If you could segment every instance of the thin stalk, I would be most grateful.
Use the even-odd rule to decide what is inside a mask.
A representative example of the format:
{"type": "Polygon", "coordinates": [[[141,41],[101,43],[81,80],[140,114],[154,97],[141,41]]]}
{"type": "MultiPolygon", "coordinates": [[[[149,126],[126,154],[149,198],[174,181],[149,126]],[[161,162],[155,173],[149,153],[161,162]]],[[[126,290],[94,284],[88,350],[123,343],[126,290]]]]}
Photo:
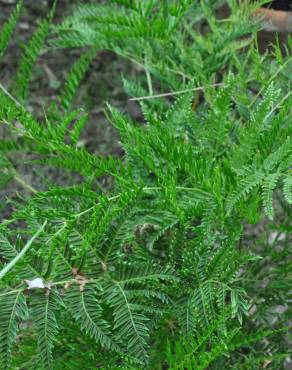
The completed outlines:
{"type": "Polygon", "coordinates": [[[19,254],[12,259],[0,272],[0,279],[2,279],[15,265],[24,255],[28,250],[31,246],[34,241],[37,237],[44,229],[47,223],[47,219],[39,229],[26,244],[23,249],[19,252],[19,254]]]}
{"type": "MultiPolygon", "coordinates": [[[[12,172],[14,180],[17,182],[24,188],[30,192],[35,194],[39,192],[38,191],[28,183],[19,175],[17,171],[13,169],[12,172]]],[[[9,171],[7,170],[5,170],[4,173],[9,174],[9,171]]]]}
{"type": "MultiPolygon", "coordinates": [[[[176,91],[166,93],[151,95],[139,97],[130,98],[129,100],[132,101],[139,101],[148,99],[152,99],[170,96],[174,96],[177,95],[194,91],[201,91],[205,89],[207,87],[201,86],[198,87],[190,89],[187,89],[176,91]]],[[[212,87],[223,86],[223,83],[216,83],[211,85],[208,87],[212,87]]]]}
{"type": "Polygon", "coordinates": [[[18,220],[16,219],[9,219],[7,220],[3,220],[0,224],[0,226],[5,226],[10,224],[18,220]]]}
{"type": "Polygon", "coordinates": [[[35,194],[39,192],[33,187],[29,184],[15,172],[13,172],[15,181],[16,181],[24,188],[30,192],[35,194]]]}
{"type": "Polygon", "coordinates": [[[148,88],[150,96],[153,96],[153,89],[151,77],[150,72],[149,73],[148,67],[145,67],[146,76],[147,80],[148,88]]]}
{"type": "Polygon", "coordinates": [[[7,95],[17,106],[22,107],[22,105],[8,92],[4,86],[0,83],[0,88],[6,96],[7,95]]]}

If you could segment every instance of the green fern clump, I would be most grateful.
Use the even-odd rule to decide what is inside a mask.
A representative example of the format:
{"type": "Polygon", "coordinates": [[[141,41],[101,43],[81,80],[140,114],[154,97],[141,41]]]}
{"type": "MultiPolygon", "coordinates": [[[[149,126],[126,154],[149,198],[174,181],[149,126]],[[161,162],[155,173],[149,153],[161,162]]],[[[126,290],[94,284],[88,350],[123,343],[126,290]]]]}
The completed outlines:
{"type": "MultiPolygon", "coordinates": [[[[216,18],[217,1],[148,2],[116,0],[105,4],[80,5],[61,25],[51,26],[53,11],[39,26],[25,50],[11,90],[0,85],[0,122],[9,132],[12,138],[0,141],[0,159],[1,187],[15,180],[24,190],[23,195],[12,202],[12,214],[0,223],[0,364],[3,369],[37,368],[56,369],[102,368],[109,369],[192,369],[253,368],[266,361],[272,361],[274,368],[280,368],[289,355],[285,334],[289,318],[287,314],[280,320],[269,320],[276,305],[288,305],[290,286],[288,250],[291,225],[283,219],[279,226],[275,217],[291,217],[291,165],[292,161],[291,90],[287,79],[292,63],[289,52],[284,58],[276,45],[275,58],[268,54],[260,56],[253,35],[244,40],[239,38],[256,30],[259,26],[250,21],[249,14],[258,4],[237,6],[230,0],[231,17],[223,22],[216,18]],[[143,67],[136,80],[124,79],[125,89],[140,105],[145,121],[136,123],[125,113],[108,104],[106,110],[107,119],[119,132],[124,157],[97,156],[78,144],[88,118],[87,112],[75,106],[74,99],[83,77],[100,48],[106,48],[143,67]],[[48,36],[50,46],[88,47],[73,65],[56,101],[51,103],[42,121],[27,109],[25,101],[32,68],[48,36]],[[29,164],[41,169],[60,168],[68,175],[68,184],[62,185],[47,181],[41,190],[26,182],[17,171],[13,158],[15,154],[30,154],[29,164]],[[255,247],[247,236],[252,224],[267,225],[267,230],[282,230],[283,246],[274,252],[268,242],[255,247]],[[278,277],[266,286],[279,293],[272,296],[263,284],[262,273],[278,277]],[[266,260],[271,261],[271,271],[267,271],[266,260]],[[104,178],[109,179],[109,185],[104,186],[104,178]]],[[[4,27],[0,53],[4,52],[20,11],[20,3],[4,27]]]]}

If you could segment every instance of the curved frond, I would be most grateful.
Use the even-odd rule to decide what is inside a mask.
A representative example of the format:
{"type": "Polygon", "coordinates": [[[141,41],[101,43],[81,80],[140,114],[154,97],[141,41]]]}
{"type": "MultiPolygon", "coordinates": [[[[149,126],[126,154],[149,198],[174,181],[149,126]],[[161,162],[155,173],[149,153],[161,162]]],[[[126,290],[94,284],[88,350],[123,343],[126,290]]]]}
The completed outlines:
{"type": "Polygon", "coordinates": [[[16,75],[14,84],[17,97],[25,99],[27,93],[29,80],[31,79],[32,70],[41,50],[43,46],[49,31],[49,27],[54,13],[54,7],[49,14],[48,18],[42,21],[41,22],[38,27],[28,44],[25,48],[24,53],[21,59],[19,67],[16,75]]]}
{"type": "Polygon", "coordinates": [[[266,176],[262,185],[263,193],[263,199],[264,209],[267,216],[271,219],[273,219],[274,214],[273,205],[273,191],[275,188],[277,184],[277,180],[279,179],[280,175],[280,173],[273,173],[275,174],[270,174],[266,176]]]}
{"type": "Polygon", "coordinates": [[[292,176],[287,176],[284,180],[283,192],[286,200],[289,204],[292,204],[292,176]]]}
{"type": "Polygon", "coordinates": [[[56,318],[56,312],[60,307],[60,298],[55,290],[47,291],[33,292],[33,293],[30,299],[31,303],[31,318],[36,331],[38,344],[38,349],[41,363],[44,369],[52,369],[52,351],[54,346],[54,342],[58,331],[58,326],[56,318]]]}
{"type": "Polygon", "coordinates": [[[92,60],[96,54],[96,50],[93,48],[86,53],[82,54],[78,61],[74,63],[66,79],[65,85],[61,91],[60,95],[60,99],[61,105],[65,110],[68,110],[73,100],[77,90],[86,72],[90,66],[92,60]]]}
{"type": "Polygon", "coordinates": [[[26,304],[26,300],[24,295],[21,289],[12,291],[8,292],[3,296],[4,292],[0,289],[0,311],[1,315],[0,326],[0,364],[2,369],[6,369],[10,368],[12,348],[16,339],[17,335],[19,331],[19,324],[28,317],[28,312],[26,304]]]}
{"type": "Polygon", "coordinates": [[[67,290],[69,290],[66,294],[65,305],[66,303],[69,311],[74,318],[80,325],[82,330],[105,348],[120,351],[119,347],[111,338],[110,324],[103,319],[103,311],[96,297],[96,293],[92,285],[86,285],[82,290],[78,285],[72,286],[67,290]]]}
{"type": "Polygon", "coordinates": [[[5,53],[6,50],[9,42],[11,38],[13,32],[16,26],[19,16],[20,15],[23,3],[23,0],[20,0],[17,4],[14,10],[10,15],[9,19],[8,20],[2,27],[0,34],[0,58],[2,58],[5,53]]]}

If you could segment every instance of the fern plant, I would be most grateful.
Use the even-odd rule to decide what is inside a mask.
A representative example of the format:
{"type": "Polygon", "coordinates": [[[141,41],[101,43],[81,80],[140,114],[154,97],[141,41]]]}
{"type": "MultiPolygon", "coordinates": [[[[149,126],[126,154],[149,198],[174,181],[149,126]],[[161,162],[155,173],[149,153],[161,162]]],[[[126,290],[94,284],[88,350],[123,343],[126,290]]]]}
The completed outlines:
{"type": "MultiPolygon", "coordinates": [[[[80,5],[61,25],[53,25],[49,45],[88,48],[73,65],[56,101],[51,103],[42,121],[26,108],[26,98],[33,67],[48,35],[54,9],[39,26],[25,49],[11,87],[0,86],[0,122],[9,132],[11,139],[0,141],[1,187],[14,180],[25,189],[13,204],[12,214],[0,223],[0,362],[3,369],[65,368],[152,369],[204,369],[255,365],[268,359],[280,367],[289,354],[284,337],[288,318],[279,323],[270,322],[253,313],[254,304],[260,296],[249,282],[252,270],[260,283],[260,273],[265,270],[261,257],[271,252],[254,248],[249,244],[244,248],[247,226],[269,218],[271,222],[282,207],[290,211],[292,147],[291,138],[291,93],[288,78],[292,63],[290,55],[283,56],[275,45],[275,55],[259,55],[254,34],[242,41],[241,37],[259,28],[248,16],[258,4],[244,4],[239,8],[230,0],[231,17],[223,22],[216,18],[217,1],[148,2],[117,0],[109,4],[80,5]],[[81,132],[88,119],[84,110],[74,105],[74,97],[91,62],[100,48],[106,48],[143,67],[143,73],[134,81],[124,79],[125,90],[139,101],[144,120],[138,123],[108,103],[105,114],[110,123],[119,131],[124,157],[98,156],[78,145],[81,132]],[[29,164],[38,168],[60,168],[68,174],[68,184],[62,185],[48,181],[40,190],[25,181],[15,167],[15,155],[30,154],[29,164]],[[274,335],[282,338],[275,349],[265,348],[263,339],[274,335]],[[254,341],[264,351],[253,351],[254,341]],[[109,185],[104,185],[103,178],[109,179],[109,185]]],[[[0,56],[4,53],[22,8],[20,2],[2,30],[0,56]]],[[[287,283],[279,287],[286,301],[289,282],[289,269],[284,252],[274,260],[276,274],[280,272],[287,283]]],[[[271,308],[266,301],[264,313],[271,308]]]]}

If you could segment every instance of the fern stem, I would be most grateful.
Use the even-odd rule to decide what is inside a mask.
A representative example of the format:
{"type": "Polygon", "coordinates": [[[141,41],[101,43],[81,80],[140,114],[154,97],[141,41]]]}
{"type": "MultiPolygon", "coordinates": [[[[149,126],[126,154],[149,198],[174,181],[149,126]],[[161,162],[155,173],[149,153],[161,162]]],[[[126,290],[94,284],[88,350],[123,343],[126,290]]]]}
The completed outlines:
{"type": "Polygon", "coordinates": [[[16,219],[10,219],[8,220],[3,220],[0,225],[1,226],[5,226],[10,224],[18,220],[16,219]]]}
{"type": "MultiPolygon", "coordinates": [[[[180,90],[171,92],[158,94],[145,96],[139,97],[130,98],[129,100],[132,101],[139,101],[148,99],[152,99],[170,96],[173,96],[186,93],[193,91],[201,91],[205,89],[207,87],[201,86],[195,88],[189,89],[180,90]]],[[[212,87],[223,86],[223,83],[216,83],[211,85],[208,87],[212,87]]]]}
{"type": "MultiPolygon", "coordinates": [[[[64,286],[67,284],[80,284],[80,282],[75,278],[73,278],[73,279],[57,281],[55,282],[51,282],[46,286],[49,287],[61,285],[64,286]]],[[[27,288],[28,287],[23,287],[25,288],[22,288],[6,291],[2,293],[0,293],[0,297],[4,297],[15,293],[24,292],[27,288]]],[[[88,283],[95,283],[101,281],[102,279],[100,276],[99,278],[93,279],[89,279],[85,282],[88,283]]]]}
{"type": "Polygon", "coordinates": [[[148,87],[149,93],[152,97],[153,94],[153,87],[152,83],[151,74],[150,75],[148,64],[146,58],[145,60],[145,65],[144,67],[146,75],[148,87]]]}
{"type": "Polygon", "coordinates": [[[21,289],[10,290],[0,294],[0,297],[4,297],[9,295],[12,294],[22,292],[25,290],[21,288],[21,289]]]}
{"type": "Polygon", "coordinates": [[[145,69],[146,73],[147,81],[149,92],[149,93],[152,97],[153,93],[153,89],[151,77],[149,70],[146,67],[145,69]]]}
{"type": "MultiPolygon", "coordinates": [[[[97,205],[95,204],[96,205],[92,206],[89,208],[79,213],[74,215],[73,217],[76,218],[78,218],[83,215],[89,212],[94,209],[94,207],[97,205]]],[[[121,195],[119,193],[118,195],[111,197],[108,198],[108,201],[110,201],[120,198],[121,195]]]]}
{"type": "MultiPolygon", "coordinates": [[[[28,183],[20,176],[16,170],[12,170],[12,172],[14,180],[18,182],[24,188],[30,192],[35,194],[39,192],[38,191],[28,183]]],[[[4,170],[3,172],[9,174],[9,172],[8,170],[4,170]]]]}
{"type": "Polygon", "coordinates": [[[38,191],[24,180],[24,179],[20,177],[16,171],[12,173],[14,174],[14,179],[20,184],[27,190],[30,192],[35,194],[39,192],[38,191]]]}
{"type": "Polygon", "coordinates": [[[47,220],[45,220],[45,222],[43,224],[38,230],[26,244],[24,247],[17,256],[15,256],[0,272],[0,279],[2,279],[15,265],[24,255],[31,246],[34,241],[37,237],[44,229],[47,223],[47,220]]]}
{"type": "Polygon", "coordinates": [[[0,88],[6,96],[7,96],[19,107],[23,107],[17,100],[17,99],[12,96],[0,82],[0,88]]]}

